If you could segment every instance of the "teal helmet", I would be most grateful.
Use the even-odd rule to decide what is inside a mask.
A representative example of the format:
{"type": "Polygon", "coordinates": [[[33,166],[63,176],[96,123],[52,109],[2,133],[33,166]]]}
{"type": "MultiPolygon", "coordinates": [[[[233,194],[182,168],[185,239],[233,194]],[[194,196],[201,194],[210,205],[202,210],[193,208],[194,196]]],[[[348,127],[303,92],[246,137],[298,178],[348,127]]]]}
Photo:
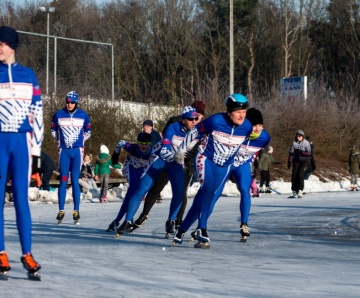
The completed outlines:
{"type": "Polygon", "coordinates": [[[246,97],[244,95],[235,93],[226,98],[226,104],[227,112],[230,113],[236,110],[242,110],[247,108],[248,106],[248,101],[246,97]]]}

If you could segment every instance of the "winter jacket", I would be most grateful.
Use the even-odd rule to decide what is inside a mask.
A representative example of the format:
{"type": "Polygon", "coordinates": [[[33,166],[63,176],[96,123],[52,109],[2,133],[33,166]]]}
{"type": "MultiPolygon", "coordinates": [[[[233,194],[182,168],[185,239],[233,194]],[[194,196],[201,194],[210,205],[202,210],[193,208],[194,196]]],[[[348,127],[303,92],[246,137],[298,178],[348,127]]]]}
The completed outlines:
{"type": "Polygon", "coordinates": [[[274,159],[272,155],[267,152],[263,152],[259,161],[259,164],[258,169],[264,171],[270,171],[270,167],[272,163],[276,163],[274,164],[280,163],[274,159]]]}
{"type": "Polygon", "coordinates": [[[90,162],[86,164],[83,164],[81,170],[80,178],[93,178],[94,174],[93,166],[91,162],[90,162]]]}
{"type": "Polygon", "coordinates": [[[350,150],[349,159],[349,170],[350,174],[360,174],[360,154],[358,149],[354,148],[350,150]]]}
{"type": "Polygon", "coordinates": [[[301,142],[294,140],[289,151],[289,162],[296,160],[300,161],[301,162],[306,162],[310,160],[311,154],[312,152],[310,144],[305,138],[301,142]]]}
{"type": "Polygon", "coordinates": [[[94,172],[94,173],[97,177],[99,175],[110,174],[110,166],[114,168],[119,169],[121,168],[119,164],[113,164],[111,161],[111,155],[104,153],[100,153],[98,157],[96,158],[96,162],[94,172]]]}

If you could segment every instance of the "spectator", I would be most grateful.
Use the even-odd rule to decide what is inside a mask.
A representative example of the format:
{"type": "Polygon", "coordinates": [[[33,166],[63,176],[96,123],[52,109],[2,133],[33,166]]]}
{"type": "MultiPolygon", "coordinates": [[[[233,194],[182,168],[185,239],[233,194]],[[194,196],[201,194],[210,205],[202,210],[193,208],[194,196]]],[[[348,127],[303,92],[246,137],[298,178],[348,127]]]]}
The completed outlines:
{"type": "Polygon", "coordinates": [[[290,169],[292,165],[292,175],[291,177],[292,181],[292,185],[291,187],[292,191],[292,195],[288,198],[302,198],[303,191],[304,185],[304,178],[307,166],[308,167],[311,155],[311,148],[310,144],[304,137],[304,133],[302,130],[298,130],[296,134],[295,138],[289,151],[288,168],[290,169]]]}
{"type": "Polygon", "coordinates": [[[277,164],[281,164],[273,158],[272,154],[273,152],[273,148],[272,146],[268,146],[265,148],[265,152],[263,152],[259,161],[259,170],[261,174],[260,189],[260,193],[272,193],[271,189],[270,188],[270,167],[272,163],[277,164]]]}
{"type": "Polygon", "coordinates": [[[83,162],[81,171],[80,178],[87,183],[90,187],[90,188],[97,189],[97,185],[95,181],[94,168],[92,162],[92,154],[85,154],[83,162]]]}
{"type": "Polygon", "coordinates": [[[41,185],[42,190],[51,191],[50,182],[52,174],[55,169],[55,165],[53,160],[49,155],[42,151],[41,154],[41,165],[40,174],[42,177],[42,187],[41,185]]]}
{"type": "Polygon", "coordinates": [[[152,139],[152,145],[154,145],[161,141],[162,137],[161,133],[153,129],[153,121],[149,119],[143,122],[143,131],[150,134],[152,139]]]}
{"type": "Polygon", "coordinates": [[[350,190],[353,191],[357,191],[358,189],[357,185],[358,177],[358,176],[360,172],[360,153],[356,146],[353,146],[350,150],[349,155],[349,159],[348,157],[349,163],[349,171],[351,175],[350,184],[350,190]]]}
{"type": "Polygon", "coordinates": [[[94,173],[95,175],[95,180],[101,179],[100,180],[101,184],[100,191],[100,203],[108,202],[107,193],[110,174],[110,167],[116,168],[119,169],[121,165],[117,164],[113,164],[111,159],[111,155],[109,155],[109,150],[106,145],[101,145],[100,149],[100,153],[96,160],[94,173]]]}

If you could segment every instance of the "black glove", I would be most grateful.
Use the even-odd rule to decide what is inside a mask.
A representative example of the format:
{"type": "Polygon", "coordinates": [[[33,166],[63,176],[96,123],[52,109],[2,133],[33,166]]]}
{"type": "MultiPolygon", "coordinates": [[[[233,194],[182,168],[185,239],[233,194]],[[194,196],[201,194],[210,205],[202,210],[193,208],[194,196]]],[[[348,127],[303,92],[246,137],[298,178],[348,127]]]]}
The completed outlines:
{"type": "Polygon", "coordinates": [[[118,159],[120,155],[120,152],[117,153],[116,150],[115,150],[112,155],[111,160],[112,164],[114,165],[118,163],[118,159]]]}
{"type": "Polygon", "coordinates": [[[292,168],[291,167],[291,161],[288,161],[288,169],[292,168]]]}
{"type": "Polygon", "coordinates": [[[38,156],[34,156],[36,155],[32,156],[32,174],[35,174],[40,172],[41,166],[41,158],[38,156]]]}

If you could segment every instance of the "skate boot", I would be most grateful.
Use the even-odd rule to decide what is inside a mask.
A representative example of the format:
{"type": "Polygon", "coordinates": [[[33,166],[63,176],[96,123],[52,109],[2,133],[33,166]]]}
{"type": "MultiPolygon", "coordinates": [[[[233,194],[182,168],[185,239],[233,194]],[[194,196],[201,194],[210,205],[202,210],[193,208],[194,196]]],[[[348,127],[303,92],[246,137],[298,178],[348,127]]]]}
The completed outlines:
{"type": "Polygon", "coordinates": [[[8,271],[12,270],[11,269],[11,265],[9,263],[8,257],[7,253],[3,251],[4,252],[0,252],[0,279],[7,280],[8,278],[8,271]]]}
{"type": "Polygon", "coordinates": [[[133,225],[132,225],[131,221],[125,221],[117,228],[116,232],[117,231],[116,237],[120,237],[121,235],[125,233],[126,233],[130,228],[131,230],[133,225]]]}
{"type": "Polygon", "coordinates": [[[144,215],[142,212],[141,214],[137,220],[133,223],[133,231],[138,228],[139,228],[147,221],[148,217],[148,215],[144,215]]]}
{"type": "Polygon", "coordinates": [[[72,214],[73,214],[73,218],[74,222],[75,225],[79,225],[80,214],[78,210],[74,210],[72,214]]]}
{"type": "Polygon", "coordinates": [[[178,218],[176,218],[175,221],[175,228],[176,230],[179,229],[180,226],[183,221],[182,219],[178,218]]]}
{"type": "Polygon", "coordinates": [[[301,190],[300,189],[297,195],[298,198],[302,198],[303,194],[303,191],[301,190]]]}
{"type": "Polygon", "coordinates": [[[240,226],[240,233],[242,237],[240,241],[242,242],[246,242],[248,236],[249,238],[250,234],[250,233],[247,223],[242,222],[240,226]]]}
{"type": "Polygon", "coordinates": [[[199,242],[195,244],[194,247],[195,248],[209,249],[210,247],[210,240],[208,236],[207,229],[202,228],[196,230],[196,238],[198,241],[199,242]]]}
{"type": "Polygon", "coordinates": [[[34,259],[31,253],[30,252],[25,255],[21,257],[21,261],[25,269],[28,270],[28,278],[32,280],[39,280],[40,282],[40,276],[38,273],[38,272],[41,268],[40,264],[37,263],[34,259]]]}
{"type": "Polygon", "coordinates": [[[297,194],[296,191],[292,191],[292,194],[287,198],[297,198],[297,194]]]}
{"type": "Polygon", "coordinates": [[[117,228],[119,224],[120,223],[115,221],[115,220],[113,221],[112,221],[107,230],[106,231],[106,232],[115,231],[116,227],[117,228]]]}
{"type": "Polygon", "coordinates": [[[191,232],[191,236],[189,241],[193,241],[196,240],[196,234],[197,230],[193,230],[195,231],[191,232]]]}
{"type": "Polygon", "coordinates": [[[56,218],[58,220],[58,224],[60,224],[62,221],[64,217],[65,213],[65,212],[64,210],[60,210],[58,213],[58,214],[56,218]]]}
{"type": "Polygon", "coordinates": [[[101,203],[107,203],[108,201],[107,195],[106,197],[105,195],[101,197],[100,202],[101,203]]]}
{"type": "Polygon", "coordinates": [[[266,192],[267,194],[271,194],[272,192],[270,188],[268,188],[270,187],[266,188],[266,192]]]}
{"type": "Polygon", "coordinates": [[[176,232],[175,236],[174,237],[172,245],[173,243],[173,245],[178,244],[182,244],[184,235],[184,231],[180,229],[179,228],[176,232]]]}
{"type": "Polygon", "coordinates": [[[169,239],[171,234],[174,234],[175,222],[174,220],[167,220],[165,226],[166,233],[165,238],[168,239],[169,239]]]}

